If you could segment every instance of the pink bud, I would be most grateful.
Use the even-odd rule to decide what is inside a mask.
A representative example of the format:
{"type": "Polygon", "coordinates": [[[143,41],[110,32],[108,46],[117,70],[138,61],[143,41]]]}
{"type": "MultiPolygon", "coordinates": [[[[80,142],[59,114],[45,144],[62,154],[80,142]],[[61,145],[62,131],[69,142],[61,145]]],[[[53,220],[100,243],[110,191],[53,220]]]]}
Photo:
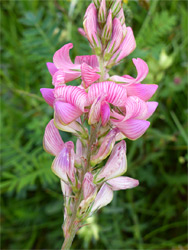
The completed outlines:
{"type": "Polygon", "coordinates": [[[107,13],[106,4],[106,0],[102,0],[100,6],[98,13],[98,22],[100,23],[104,23],[106,20],[107,13]]]}
{"type": "Polygon", "coordinates": [[[118,14],[121,9],[121,2],[123,1],[119,0],[114,0],[111,6],[111,7],[113,18],[118,14]]]}
{"type": "Polygon", "coordinates": [[[92,207],[91,212],[92,213],[101,208],[105,206],[111,202],[113,198],[113,192],[111,188],[107,184],[103,184],[98,193],[94,201],[94,203],[92,207]]]}
{"type": "Polygon", "coordinates": [[[83,193],[85,201],[87,199],[94,194],[96,190],[96,186],[93,182],[93,175],[89,172],[87,172],[84,177],[83,184],[83,193]]]}
{"type": "Polygon", "coordinates": [[[116,134],[118,133],[118,129],[114,128],[116,129],[112,129],[103,140],[101,145],[96,155],[91,156],[91,164],[94,165],[98,164],[99,163],[103,160],[108,157],[109,153],[110,154],[113,147],[115,143],[116,134]]]}
{"type": "Polygon", "coordinates": [[[115,146],[106,164],[101,170],[97,176],[95,182],[97,182],[103,179],[103,181],[114,178],[121,175],[125,173],[127,169],[126,148],[126,146],[125,141],[122,141],[115,145],[115,146]]]}
{"type": "Polygon", "coordinates": [[[116,17],[120,20],[121,24],[124,25],[125,23],[125,18],[123,8],[121,8],[121,9],[117,15],[116,17]]]}
{"type": "Polygon", "coordinates": [[[66,142],[62,150],[54,160],[52,164],[52,170],[58,177],[64,181],[64,182],[69,183],[69,181],[68,176],[72,182],[73,184],[75,180],[75,178],[74,173],[75,175],[74,160],[74,145],[72,141],[68,141],[70,142],[66,142]]]}

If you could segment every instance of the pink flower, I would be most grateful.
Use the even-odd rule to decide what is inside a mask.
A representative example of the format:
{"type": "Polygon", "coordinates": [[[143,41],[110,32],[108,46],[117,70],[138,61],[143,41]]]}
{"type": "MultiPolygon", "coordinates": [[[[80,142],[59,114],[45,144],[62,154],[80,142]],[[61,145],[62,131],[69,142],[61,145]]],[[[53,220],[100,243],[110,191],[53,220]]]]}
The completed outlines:
{"type": "Polygon", "coordinates": [[[47,63],[47,66],[49,71],[53,78],[53,85],[57,86],[61,84],[61,85],[74,80],[81,77],[81,64],[84,62],[90,66],[95,68],[98,67],[98,63],[97,58],[95,55],[89,56],[84,56],[76,57],[75,59],[75,63],[72,63],[72,62],[69,55],[69,51],[72,47],[73,49],[73,45],[74,44],[70,43],[65,45],[55,53],[53,59],[53,63],[47,63]]]}
{"type": "MultiPolygon", "coordinates": [[[[125,115],[120,114],[114,111],[113,110],[111,116],[115,118],[116,119],[111,119],[111,122],[128,138],[132,140],[136,140],[137,139],[145,133],[150,124],[150,122],[146,121],[153,113],[157,107],[158,103],[156,102],[145,102],[141,99],[136,96],[129,96],[125,102],[125,115]]],[[[122,113],[124,112],[122,108],[122,113]]]]}
{"type": "Polygon", "coordinates": [[[87,97],[87,93],[82,89],[78,87],[74,86],[60,86],[56,88],[55,88],[54,92],[55,100],[54,107],[55,113],[55,117],[57,116],[60,123],[64,125],[68,124],[72,122],[81,116],[84,111],[85,113],[85,108],[88,104],[87,97]]]}
{"type": "Polygon", "coordinates": [[[139,185],[139,181],[135,179],[128,177],[124,177],[124,176],[122,177],[118,177],[111,179],[107,181],[107,185],[108,183],[113,191],[122,190],[133,188],[139,185]]]}

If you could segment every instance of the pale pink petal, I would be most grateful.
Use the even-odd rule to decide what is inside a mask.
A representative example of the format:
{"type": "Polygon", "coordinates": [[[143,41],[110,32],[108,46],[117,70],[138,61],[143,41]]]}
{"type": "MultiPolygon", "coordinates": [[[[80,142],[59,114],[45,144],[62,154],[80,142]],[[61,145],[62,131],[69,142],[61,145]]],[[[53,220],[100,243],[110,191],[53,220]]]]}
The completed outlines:
{"type": "Polygon", "coordinates": [[[98,122],[99,122],[101,114],[101,107],[102,101],[103,101],[105,97],[104,96],[100,96],[96,98],[91,106],[89,113],[88,120],[89,125],[94,124],[98,122]]]}
{"type": "Polygon", "coordinates": [[[60,135],[58,130],[55,126],[54,123],[54,119],[52,119],[47,125],[45,131],[43,141],[43,146],[46,152],[50,153],[51,154],[56,156],[62,149],[64,145],[64,143],[60,135]]]}
{"type": "Polygon", "coordinates": [[[58,86],[60,87],[56,87],[54,93],[55,98],[59,98],[57,99],[60,100],[64,102],[67,102],[73,105],[78,108],[84,112],[84,107],[88,105],[87,94],[85,90],[80,88],[76,86],[58,86]]]}
{"type": "Polygon", "coordinates": [[[136,47],[136,43],[133,32],[131,28],[132,27],[127,27],[127,33],[122,43],[119,48],[116,52],[112,57],[109,63],[110,65],[113,61],[117,63],[125,57],[129,55],[136,47]]]}
{"type": "Polygon", "coordinates": [[[110,108],[108,103],[104,102],[103,102],[101,106],[101,116],[102,126],[106,126],[106,125],[108,122],[110,118],[110,108]]]}
{"type": "Polygon", "coordinates": [[[92,68],[96,68],[99,67],[98,59],[97,59],[96,55],[85,55],[83,56],[76,56],[75,59],[75,64],[80,64],[85,63],[92,67],[92,68]]]}
{"type": "Polygon", "coordinates": [[[112,189],[108,185],[104,183],[100,189],[94,201],[94,203],[92,207],[91,212],[92,213],[97,210],[105,206],[111,202],[113,198],[113,193],[112,189]]]}
{"type": "Polygon", "coordinates": [[[58,69],[55,67],[54,63],[48,62],[46,63],[48,70],[52,76],[53,76],[58,69]]]}
{"type": "Polygon", "coordinates": [[[104,58],[106,58],[108,61],[110,58],[115,52],[119,47],[122,41],[123,35],[122,26],[120,21],[118,20],[120,19],[114,18],[112,24],[113,25],[112,34],[111,40],[110,40],[106,49],[104,53],[105,53],[104,58]]]}
{"type": "Polygon", "coordinates": [[[139,185],[139,181],[135,179],[128,177],[117,177],[107,181],[108,184],[110,184],[110,188],[111,187],[113,191],[122,190],[133,188],[139,185]]]}
{"type": "Polygon", "coordinates": [[[94,165],[98,164],[99,163],[103,160],[107,158],[111,152],[115,143],[116,138],[116,134],[120,131],[116,128],[114,129],[113,129],[103,138],[102,143],[97,153],[97,154],[91,156],[91,164],[94,165]]]}
{"type": "Polygon", "coordinates": [[[59,121],[65,125],[68,124],[72,122],[82,115],[82,111],[80,109],[69,103],[67,103],[60,101],[56,101],[54,105],[55,115],[58,119],[59,121]]]}
{"type": "Polygon", "coordinates": [[[61,179],[67,183],[69,182],[68,177],[70,178],[73,183],[75,178],[74,176],[75,172],[74,163],[74,146],[73,142],[70,141],[65,143],[63,148],[56,158],[54,160],[52,164],[52,171],[61,179]]]}
{"type": "Polygon", "coordinates": [[[142,119],[147,120],[149,117],[150,119],[150,117],[155,111],[158,105],[158,103],[156,102],[149,102],[145,103],[147,104],[147,110],[148,110],[146,114],[142,119]]]}
{"type": "Polygon", "coordinates": [[[126,79],[122,76],[114,75],[115,76],[111,76],[108,80],[113,81],[117,83],[126,83],[126,79]]]}
{"type": "Polygon", "coordinates": [[[61,70],[56,71],[54,75],[53,76],[53,85],[57,86],[61,84],[65,84],[66,83],[74,80],[80,77],[81,76],[81,72],[77,71],[69,70],[65,70],[59,69],[61,70]]]}
{"type": "Polygon", "coordinates": [[[129,75],[125,75],[123,76],[124,80],[125,83],[129,83],[130,84],[135,83],[139,83],[145,79],[147,75],[149,70],[148,67],[147,63],[143,60],[139,58],[135,59],[136,58],[132,59],[135,66],[136,66],[137,72],[137,77],[135,78],[130,77],[129,75]]]}
{"type": "Polygon", "coordinates": [[[106,164],[101,170],[97,176],[96,181],[97,182],[101,180],[102,181],[108,180],[116,177],[121,175],[125,173],[127,169],[126,148],[126,144],[124,140],[116,144],[106,164]]]}
{"type": "Polygon", "coordinates": [[[99,83],[95,83],[90,86],[88,93],[88,99],[91,104],[92,104],[94,100],[102,94],[106,96],[106,101],[116,106],[123,106],[127,97],[127,95],[126,91],[124,91],[125,88],[120,85],[116,84],[113,82],[101,82],[99,83]]]}
{"type": "Polygon", "coordinates": [[[86,199],[92,195],[95,191],[96,190],[96,186],[93,182],[93,175],[89,172],[87,172],[84,177],[83,184],[82,189],[83,187],[83,193],[84,199],[86,199]]]}
{"type": "Polygon", "coordinates": [[[81,73],[82,79],[84,82],[86,88],[90,87],[89,86],[100,78],[100,75],[96,73],[97,71],[97,69],[95,69],[85,63],[84,62],[81,66],[81,73]]]}
{"type": "Polygon", "coordinates": [[[69,55],[69,50],[73,48],[73,44],[71,43],[64,45],[61,49],[57,50],[53,57],[53,61],[56,67],[56,68],[64,70],[69,69],[77,69],[78,67],[72,63],[72,62],[69,55]]]}
{"type": "Polygon", "coordinates": [[[127,91],[127,95],[130,96],[136,96],[145,101],[149,100],[154,94],[156,91],[158,87],[158,85],[154,84],[133,84],[126,86],[127,85],[122,85],[127,91]]]}
{"type": "Polygon", "coordinates": [[[122,121],[128,120],[128,119],[132,118],[143,119],[143,117],[145,117],[148,111],[147,105],[146,102],[136,96],[131,96],[127,98],[125,104],[126,110],[126,114],[123,120],[122,121]]]}
{"type": "Polygon", "coordinates": [[[142,136],[148,128],[150,124],[150,122],[143,120],[134,119],[130,119],[122,122],[114,122],[112,119],[111,122],[115,125],[119,128],[119,129],[125,136],[131,140],[135,140],[142,136]]]}
{"type": "Polygon", "coordinates": [[[53,107],[54,99],[55,101],[54,93],[54,89],[48,88],[41,88],[40,91],[43,97],[48,104],[52,107],[53,107]]]}
{"type": "Polygon", "coordinates": [[[65,198],[71,195],[72,191],[71,187],[64,182],[65,181],[60,180],[61,184],[61,186],[62,192],[65,197],[65,198]]]}

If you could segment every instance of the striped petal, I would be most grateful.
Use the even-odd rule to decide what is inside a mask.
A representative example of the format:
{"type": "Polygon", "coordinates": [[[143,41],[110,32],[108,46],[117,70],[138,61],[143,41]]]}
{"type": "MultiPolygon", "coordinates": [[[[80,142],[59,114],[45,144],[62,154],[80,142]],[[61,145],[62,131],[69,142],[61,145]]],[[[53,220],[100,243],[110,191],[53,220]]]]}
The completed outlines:
{"type": "Polygon", "coordinates": [[[41,88],[40,91],[42,95],[46,102],[47,103],[52,107],[53,107],[54,99],[55,101],[54,93],[54,89],[48,88],[41,88]]]}
{"type": "Polygon", "coordinates": [[[124,80],[125,83],[129,83],[130,84],[135,83],[139,83],[145,79],[148,73],[149,69],[147,63],[143,60],[139,58],[136,59],[134,58],[132,59],[135,66],[137,70],[137,77],[135,78],[128,76],[130,75],[125,75],[123,76],[124,80]]]}
{"type": "Polygon", "coordinates": [[[52,164],[52,171],[61,179],[67,183],[69,182],[68,177],[70,178],[73,183],[75,178],[74,175],[75,171],[74,164],[74,146],[73,142],[70,141],[65,143],[63,148],[56,158],[54,160],[52,164]]]}
{"type": "Polygon", "coordinates": [[[54,119],[52,119],[47,125],[45,131],[43,141],[43,146],[45,151],[55,156],[61,151],[64,145],[64,143],[57,128],[55,127],[54,123],[54,119]]]}
{"type": "Polygon", "coordinates": [[[117,63],[125,57],[129,55],[136,47],[136,43],[133,32],[131,28],[132,27],[127,27],[127,32],[125,37],[119,48],[116,52],[112,57],[109,63],[110,65],[114,60],[116,64],[117,63]]]}
{"type": "Polygon", "coordinates": [[[116,122],[113,120],[110,121],[127,137],[127,138],[131,140],[135,140],[142,136],[148,128],[150,124],[150,122],[143,120],[134,119],[130,119],[122,122],[116,122]]]}
{"type": "Polygon", "coordinates": [[[146,115],[148,111],[147,105],[146,102],[139,98],[135,96],[131,96],[126,99],[125,108],[126,106],[126,114],[123,120],[122,121],[128,120],[128,119],[132,118],[143,119],[146,115]]]}
{"type": "Polygon", "coordinates": [[[111,202],[113,198],[113,193],[112,189],[108,185],[104,183],[100,189],[94,201],[94,203],[92,207],[91,212],[92,213],[101,208],[105,206],[111,202]]]}
{"type": "Polygon", "coordinates": [[[154,84],[133,84],[126,86],[127,85],[122,85],[127,91],[127,95],[130,96],[136,96],[145,101],[149,100],[154,94],[156,91],[158,87],[158,85],[154,84]]]}
{"type": "Polygon", "coordinates": [[[85,90],[75,86],[60,86],[56,88],[55,87],[54,95],[56,99],[57,97],[59,101],[60,100],[64,102],[67,102],[73,105],[78,108],[84,112],[84,107],[88,105],[87,100],[87,94],[85,91],[85,90]]]}
{"type": "Polygon", "coordinates": [[[94,124],[98,122],[99,122],[101,113],[101,107],[102,101],[103,101],[105,97],[101,96],[103,97],[100,96],[98,97],[97,97],[91,106],[89,113],[88,120],[89,125],[94,124]]]}
{"type": "Polygon", "coordinates": [[[53,76],[58,69],[55,67],[54,63],[48,62],[46,63],[48,70],[52,76],[53,76]]]}
{"type": "Polygon", "coordinates": [[[133,188],[139,185],[139,181],[135,179],[128,177],[117,177],[107,181],[107,184],[109,184],[113,191],[122,190],[133,188]]]}
{"type": "Polygon", "coordinates": [[[92,67],[92,68],[96,68],[99,67],[99,63],[97,58],[96,55],[85,55],[83,56],[76,56],[75,59],[75,64],[80,64],[85,63],[92,67]]]}
{"type": "Polygon", "coordinates": [[[60,101],[56,101],[54,105],[55,115],[59,121],[65,125],[70,123],[72,122],[82,115],[82,111],[80,109],[69,103],[67,103],[60,101]]]}
{"type": "Polygon", "coordinates": [[[83,188],[83,193],[84,199],[86,199],[92,195],[95,191],[96,190],[96,186],[93,182],[93,175],[89,172],[87,172],[84,177],[82,188],[83,188]]]}
{"type": "Polygon", "coordinates": [[[81,73],[82,79],[84,82],[86,88],[90,87],[89,86],[100,78],[100,75],[96,73],[97,71],[97,69],[94,69],[90,66],[85,63],[84,62],[81,66],[81,73]]]}
{"type": "Polygon", "coordinates": [[[126,144],[124,140],[116,144],[106,164],[101,170],[99,174],[97,175],[96,182],[100,181],[101,180],[103,181],[111,179],[121,175],[125,173],[127,169],[126,149],[126,144]]]}
{"type": "Polygon", "coordinates": [[[101,96],[101,93],[106,96],[105,100],[109,103],[110,103],[116,106],[123,106],[127,97],[127,92],[126,94],[125,88],[120,85],[116,84],[113,82],[99,82],[101,83],[96,83],[91,85],[88,92],[88,99],[91,105],[97,97],[101,96]]]}
{"type": "Polygon", "coordinates": [[[57,50],[53,57],[53,61],[55,66],[57,69],[61,69],[65,70],[68,69],[72,69],[77,68],[72,62],[69,55],[69,50],[73,48],[73,44],[71,43],[67,43],[69,44],[64,45],[61,49],[57,50]]]}
{"type": "Polygon", "coordinates": [[[53,85],[58,86],[60,84],[64,84],[68,82],[72,81],[80,77],[81,76],[81,72],[77,71],[69,70],[65,70],[59,69],[61,70],[56,71],[54,75],[53,76],[53,85]]]}

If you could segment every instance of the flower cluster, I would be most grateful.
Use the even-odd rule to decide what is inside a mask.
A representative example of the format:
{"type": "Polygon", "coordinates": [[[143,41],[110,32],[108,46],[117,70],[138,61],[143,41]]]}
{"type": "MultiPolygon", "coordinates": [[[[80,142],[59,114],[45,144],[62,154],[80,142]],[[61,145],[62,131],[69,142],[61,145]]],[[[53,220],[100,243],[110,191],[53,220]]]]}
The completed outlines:
{"type": "Polygon", "coordinates": [[[54,110],[54,117],[48,124],[45,130],[43,145],[46,151],[55,156],[52,166],[52,170],[60,179],[65,202],[65,216],[64,229],[65,237],[74,223],[78,229],[85,219],[92,215],[95,211],[111,202],[115,190],[132,188],[138,185],[138,181],[129,177],[122,177],[127,169],[125,137],[134,141],[144,134],[151,123],[147,120],[153,113],[157,106],[157,102],[148,101],[156,91],[158,85],[141,83],[147,75],[148,69],[146,62],[139,58],[133,60],[137,73],[137,78],[127,75],[119,76],[115,75],[111,76],[109,72],[111,67],[118,64],[135,49],[136,44],[132,29],[126,26],[121,0],[94,0],[87,9],[84,18],[83,25],[84,29],[79,28],[79,32],[88,39],[94,55],[77,56],[73,63],[69,56],[69,50],[74,46],[70,43],[65,45],[54,54],[53,63],[46,63],[52,78],[53,88],[42,88],[41,92],[44,99],[54,110]],[[76,146],[72,141],[63,142],[59,130],[73,133],[77,138],[76,146]],[[76,79],[80,80],[80,86],[72,86],[67,84],[76,79]]]}

